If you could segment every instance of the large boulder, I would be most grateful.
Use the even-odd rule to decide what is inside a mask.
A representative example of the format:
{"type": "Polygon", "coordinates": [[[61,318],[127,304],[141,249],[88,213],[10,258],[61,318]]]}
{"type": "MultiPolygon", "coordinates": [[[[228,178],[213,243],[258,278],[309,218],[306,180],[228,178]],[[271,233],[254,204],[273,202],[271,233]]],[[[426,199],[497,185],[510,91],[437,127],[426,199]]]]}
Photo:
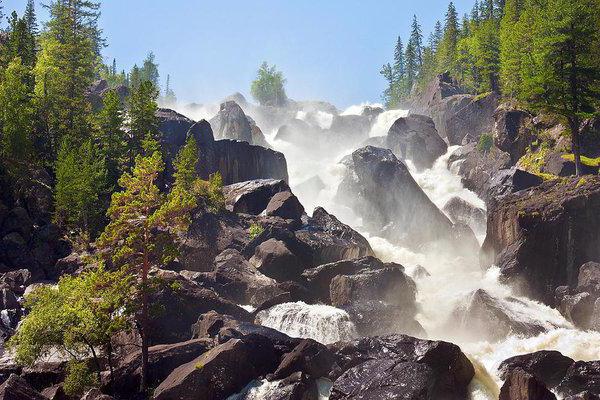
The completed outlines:
{"type": "Polygon", "coordinates": [[[303,339],[291,352],[287,353],[283,356],[277,370],[268,378],[273,379],[281,379],[297,372],[301,372],[312,378],[316,378],[327,377],[332,367],[335,362],[335,358],[332,352],[326,346],[311,339],[303,339]]]}
{"type": "Polygon", "coordinates": [[[299,220],[305,213],[304,208],[296,196],[295,196],[289,191],[277,193],[272,197],[265,210],[267,215],[279,217],[284,219],[299,220]]]}
{"type": "Polygon", "coordinates": [[[296,145],[305,147],[319,143],[323,140],[324,132],[320,127],[307,123],[306,121],[294,118],[279,127],[275,136],[275,140],[279,140],[295,144],[296,145]]]}
{"type": "Polygon", "coordinates": [[[408,169],[390,150],[369,146],[356,150],[345,162],[348,168],[346,173],[338,188],[337,199],[352,208],[362,218],[366,229],[372,234],[384,237],[394,242],[414,248],[429,243],[439,241],[468,247],[477,242],[473,234],[472,241],[466,240],[461,243],[456,240],[452,222],[441,212],[422,190],[410,174],[408,169]]]}
{"type": "Polygon", "coordinates": [[[559,310],[567,320],[571,321],[575,326],[586,330],[591,329],[600,331],[600,264],[595,262],[587,262],[580,267],[576,287],[560,286],[555,291],[555,296],[556,304],[559,310]]]}
{"type": "Polygon", "coordinates": [[[529,112],[505,105],[498,107],[494,114],[494,120],[495,120],[493,132],[495,146],[510,155],[512,164],[515,164],[526,152],[528,147],[533,140],[533,117],[529,112]]]}
{"type": "Polygon", "coordinates": [[[0,387],[0,400],[47,400],[47,398],[33,388],[22,378],[12,373],[5,382],[0,387]]]}
{"type": "Polygon", "coordinates": [[[445,129],[448,141],[452,145],[458,145],[473,142],[478,142],[479,138],[482,134],[491,134],[494,126],[494,113],[498,105],[499,95],[493,92],[485,95],[471,96],[467,102],[451,116],[445,121],[445,129]]]}
{"type": "Polygon", "coordinates": [[[387,336],[361,338],[351,342],[339,342],[329,346],[337,356],[337,364],[330,375],[334,380],[330,399],[400,398],[441,400],[450,399],[466,399],[468,386],[474,375],[473,366],[457,345],[445,342],[423,340],[404,335],[389,335],[387,336]]]}
{"type": "Polygon", "coordinates": [[[564,397],[569,396],[574,396],[582,392],[588,392],[590,399],[597,399],[600,395],[600,361],[577,361],[571,365],[567,371],[565,376],[557,388],[557,392],[564,397]]]}
{"type": "Polygon", "coordinates": [[[459,197],[455,196],[448,200],[442,209],[451,220],[454,223],[460,223],[468,225],[475,233],[479,234],[480,232],[485,233],[487,218],[486,211],[483,209],[474,205],[459,197]]]}
{"type": "Polygon", "coordinates": [[[540,381],[550,388],[556,387],[562,380],[565,376],[569,368],[574,362],[574,360],[561,354],[559,351],[551,351],[543,350],[532,353],[515,356],[509,358],[503,361],[498,368],[500,376],[503,380],[508,379],[510,372],[516,369],[521,369],[534,376],[540,381]]]}
{"type": "Polygon", "coordinates": [[[496,265],[500,268],[503,279],[513,284],[517,289],[549,304],[554,304],[554,290],[559,286],[574,286],[577,280],[580,265],[591,260],[600,260],[600,231],[596,228],[600,223],[600,176],[547,181],[536,187],[505,196],[488,210],[488,220],[487,235],[482,248],[481,260],[483,266],[496,265]]]}
{"type": "Polygon", "coordinates": [[[488,204],[493,201],[497,201],[501,197],[508,194],[514,193],[518,191],[528,189],[532,187],[540,185],[544,180],[540,177],[518,168],[512,167],[513,168],[499,170],[492,178],[490,183],[488,204]]]}
{"type": "Polygon", "coordinates": [[[250,260],[250,264],[254,266],[261,273],[278,281],[298,281],[302,273],[306,266],[295,254],[290,251],[284,242],[276,239],[269,239],[262,243],[257,247],[254,255],[250,260]]]}
{"type": "Polygon", "coordinates": [[[204,400],[223,399],[238,392],[252,380],[275,370],[279,362],[279,358],[272,343],[260,336],[250,336],[240,339],[232,339],[212,349],[195,359],[175,369],[155,390],[153,400],[204,400]]]}
{"type": "Polygon", "coordinates": [[[230,100],[225,102],[220,105],[220,109],[217,115],[210,120],[210,123],[216,139],[230,139],[248,142],[248,143],[253,144],[252,129],[249,121],[241,107],[234,101],[230,100]]]}
{"type": "Polygon", "coordinates": [[[162,143],[172,158],[176,155],[179,148],[181,148],[185,143],[187,137],[187,133],[191,127],[195,122],[187,117],[173,110],[165,108],[159,108],[156,113],[157,118],[159,123],[158,128],[162,135],[162,143]]]}
{"type": "Polygon", "coordinates": [[[258,215],[264,211],[274,195],[280,192],[290,191],[289,187],[285,181],[272,179],[255,179],[257,180],[246,181],[232,184],[223,187],[223,192],[225,197],[226,207],[231,211],[237,213],[244,213],[258,215]]]}
{"type": "Polygon", "coordinates": [[[509,373],[500,391],[499,400],[556,400],[556,396],[541,382],[534,376],[521,369],[517,368],[509,373]]]}
{"type": "Polygon", "coordinates": [[[403,160],[411,160],[415,167],[420,170],[431,168],[435,160],[447,152],[447,145],[439,135],[432,119],[423,115],[411,114],[409,116],[397,119],[391,127],[387,135],[387,145],[394,153],[399,158],[403,160]]]}

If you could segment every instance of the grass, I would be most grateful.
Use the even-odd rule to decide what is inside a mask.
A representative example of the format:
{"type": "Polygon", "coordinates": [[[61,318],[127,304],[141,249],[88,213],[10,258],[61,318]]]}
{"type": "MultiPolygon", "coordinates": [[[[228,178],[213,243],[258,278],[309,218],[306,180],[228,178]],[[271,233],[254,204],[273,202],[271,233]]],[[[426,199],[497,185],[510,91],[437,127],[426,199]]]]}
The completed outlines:
{"type": "MultiPolygon", "coordinates": [[[[590,158],[585,156],[581,156],[581,163],[586,166],[593,167],[600,167],[600,157],[594,158],[590,158]]],[[[560,156],[564,159],[568,161],[574,162],[574,155],[572,154],[567,154],[560,156]]]]}
{"type": "Polygon", "coordinates": [[[550,148],[543,143],[537,150],[533,150],[530,146],[525,155],[520,158],[518,162],[518,166],[526,171],[539,176],[545,180],[553,179],[556,177],[554,175],[542,172],[542,169],[545,164],[545,160],[547,156],[550,152],[550,148]]]}

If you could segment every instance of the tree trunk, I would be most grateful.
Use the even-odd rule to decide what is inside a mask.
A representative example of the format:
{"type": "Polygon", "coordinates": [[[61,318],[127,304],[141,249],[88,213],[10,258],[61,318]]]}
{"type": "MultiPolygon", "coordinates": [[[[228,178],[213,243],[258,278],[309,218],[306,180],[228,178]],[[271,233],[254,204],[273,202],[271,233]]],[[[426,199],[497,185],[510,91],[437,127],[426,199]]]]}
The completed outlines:
{"type": "Polygon", "coordinates": [[[569,122],[571,133],[572,148],[572,152],[574,157],[575,169],[576,176],[581,176],[582,174],[581,162],[580,147],[579,122],[578,116],[574,116],[569,118],[569,122]]]}
{"type": "MultiPolygon", "coordinates": [[[[148,281],[149,263],[146,244],[144,246],[144,251],[142,269],[142,274],[141,278],[142,282],[142,293],[141,328],[140,332],[141,338],[142,363],[141,374],[140,391],[144,394],[146,393],[148,385],[148,349],[149,345],[148,340],[148,290],[147,285],[148,281]]],[[[144,241],[147,242],[147,236],[145,233],[144,241]]]]}

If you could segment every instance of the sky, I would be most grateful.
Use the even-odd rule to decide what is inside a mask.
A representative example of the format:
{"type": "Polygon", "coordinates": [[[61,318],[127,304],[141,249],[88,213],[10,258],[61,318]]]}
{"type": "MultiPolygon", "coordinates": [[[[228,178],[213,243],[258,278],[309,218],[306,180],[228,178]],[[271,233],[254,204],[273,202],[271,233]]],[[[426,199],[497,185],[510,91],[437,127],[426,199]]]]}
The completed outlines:
{"type": "MultiPolygon", "coordinates": [[[[207,103],[217,101],[235,92],[240,92],[249,98],[249,87],[261,62],[266,61],[277,66],[287,79],[286,90],[289,97],[298,100],[326,100],[341,108],[354,104],[380,101],[385,82],[379,73],[382,65],[392,59],[395,42],[399,34],[407,42],[413,13],[417,15],[426,39],[437,20],[443,20],[449,0],[422,0],[418,1],[392,0],[230,0],[226,1],[176,0],[103,0],[100,24],[108,44],[102,53],[109,64],[115,57],[119,69],[130,69],[134,63],[141,64],[149,50],[155,52],[163,85],[167,75],[171,75],[172,86],[181,102],[207,103]]],[[[23,12],[26,0],[4,0],[4,13],[23,12]]],[[[455,4],[460,15],[470,10],[475,0],[456,0],[455,4]]],[[[36,0],[39,19],[45,21],[47,14],[36,0]]]]}

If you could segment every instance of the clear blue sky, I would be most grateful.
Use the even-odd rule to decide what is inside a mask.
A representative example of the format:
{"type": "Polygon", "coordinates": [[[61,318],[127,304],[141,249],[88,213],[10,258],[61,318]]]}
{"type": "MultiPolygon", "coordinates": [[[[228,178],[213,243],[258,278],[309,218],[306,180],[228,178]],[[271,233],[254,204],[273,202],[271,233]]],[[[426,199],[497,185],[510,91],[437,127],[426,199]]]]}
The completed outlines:
{"type": "MultiPolygon", "coordinates": [[[[245,0],[214,1],[186,0],[105,0],[102,4],[101,26],[109,44],[104,53],[106,60],[117,59],[119,68],[130,68],[135,62],[140,63],[150,49],[156,53],[163,83],[167,73],[171,74],[174,89],[180,100],[202,102],[218,100],[236,91],[248,94],[251,81],[259,64],[264,60],[277,65],[287,78],[287,93],[291,98],[328,100],[341,108],[365,101],[378,102],[385,83],[378,73],[382,64],[390,60],[397,35],[407,38],[413,13],[418,16],[426,39],[437,19],[443,20],[448,0],[395,1],[391,0],[370,1],[358,0],[245,0]]],[[[21,14],[26,0],[3,0],[5,15],[15,9],[21,14]]],[[[470,10],[474,0],[456,0],[455,4],[460,15],[470,10]]],[[[46,14],[36,1],[41,20],[45,19],[46,14]]]]}

